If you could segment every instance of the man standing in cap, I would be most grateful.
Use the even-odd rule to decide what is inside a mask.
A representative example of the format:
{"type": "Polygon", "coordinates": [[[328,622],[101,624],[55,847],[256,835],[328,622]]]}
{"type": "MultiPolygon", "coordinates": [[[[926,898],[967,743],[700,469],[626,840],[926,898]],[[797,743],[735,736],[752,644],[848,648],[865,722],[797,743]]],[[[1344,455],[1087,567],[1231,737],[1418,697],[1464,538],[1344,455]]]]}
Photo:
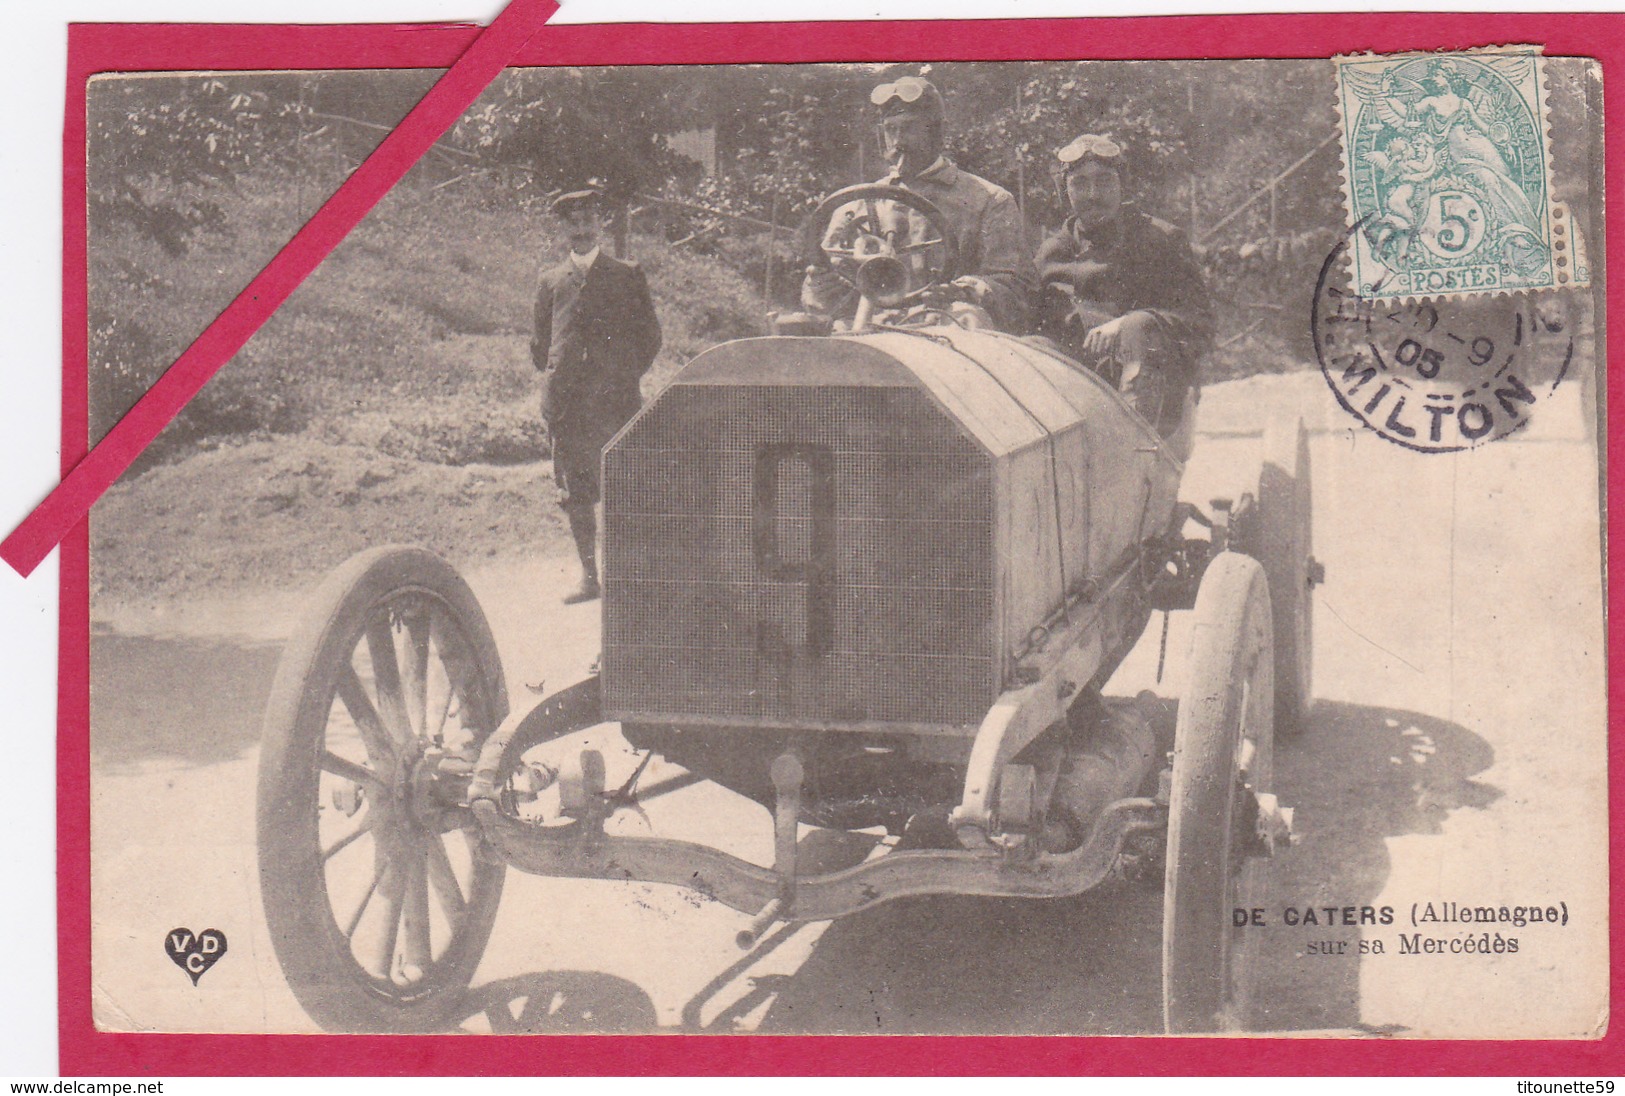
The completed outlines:
{"type": "Polygon", "coordinates": [[[1196,379],[1196,364],[1210,342],[1213,326],[1208,296],[1188,241],[1179,229],[1135,209],[1123,199],[1123,149],[1109,137],[1086,133],[1058,151],[1057,181],[1072,211],[1059,230],[1043,242],[1036,259],[1042,294],[1038,329],[1113,382],[1140,414],[1166,437],[1178,430],[1186,393],[1196,379]]]}
{"type": "MultiPolygon", "coordinates": [[[[901,186],[931,201],[943,214],[956,245],[960,275],[952,284],[960,298],[985,308],[998,329],[1016,332],[1026,330],[1026,298],[1030,288],[1022,215],[1009,191],[964,170],[945,157],[945,111],[941,95],[930,81],[914,76],[906,76],[873,89],[870,99],[878,111],[881,151],[891,170],[879,183],[901,186]]],[[[803,304],[811,311],[830,317],[850,313],[854,304],[852,288],[832,271],[809,271],[803,287],[803,304]]],[[[910,209],[906,214],[916,232],[923,231],[923,215],[910,209]]]]}
{"type": "Polygon", "coordinates": [[[563,224],[571,251],[562,262],[542,272],[535,307],[531,357],[543,376],[542,413],[551,437],[555,479],[580,559],[582,583],[562,599],[568,604],[591,600],[600,595],[596,550],[596,506],[600,498],[600,464],[603,447],[642,405],[639,383],[653,361],[663,339],[645,277],[637,266],[599,253],[604,227],[601,192],[591,189],[563,193],[551,205],[563,224]]]}

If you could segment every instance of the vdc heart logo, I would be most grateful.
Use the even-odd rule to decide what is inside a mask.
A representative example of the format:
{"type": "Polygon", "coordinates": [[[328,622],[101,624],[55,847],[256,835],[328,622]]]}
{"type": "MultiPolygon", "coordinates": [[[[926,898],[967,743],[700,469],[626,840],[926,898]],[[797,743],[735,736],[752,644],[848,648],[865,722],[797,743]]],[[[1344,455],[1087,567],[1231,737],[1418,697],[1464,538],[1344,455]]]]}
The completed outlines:
{"type": "Polygon", "coordinates": [[[227,943],[225,935],[217,929],[207,929],[195,935],[190,929],[179,928],[170,931],[165,938],[165,949],[170,958],[188,974],[195,987],[199,980],[227,952],[227,943]]]}

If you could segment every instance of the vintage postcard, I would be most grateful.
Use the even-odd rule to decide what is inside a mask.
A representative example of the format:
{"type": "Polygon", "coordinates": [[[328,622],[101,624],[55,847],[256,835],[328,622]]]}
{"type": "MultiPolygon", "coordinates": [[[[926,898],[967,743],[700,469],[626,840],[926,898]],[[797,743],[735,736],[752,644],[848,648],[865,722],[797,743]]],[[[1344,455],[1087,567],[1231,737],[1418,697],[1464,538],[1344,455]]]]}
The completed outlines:
{"type": "MultiPolygon", "coordinates": [[[[1516,36],[1440,53],[1430,37],[1389,47],[1333,35],[1303,56],[1149,60],[1057,45],[981,60],[947,37],[936,54],[817,63],[605,63],[603,52],[506,68],[93,506],[88,542],[89,1013],[97,1033],[1196,1035],[1603,1041],[1609,1030],[1603,65],[1522,25],[1516,36]]],[[[83,88],[87,434],[98,442],[433,87],[442,69],[374,64],[97,72],[83,88]]]]}

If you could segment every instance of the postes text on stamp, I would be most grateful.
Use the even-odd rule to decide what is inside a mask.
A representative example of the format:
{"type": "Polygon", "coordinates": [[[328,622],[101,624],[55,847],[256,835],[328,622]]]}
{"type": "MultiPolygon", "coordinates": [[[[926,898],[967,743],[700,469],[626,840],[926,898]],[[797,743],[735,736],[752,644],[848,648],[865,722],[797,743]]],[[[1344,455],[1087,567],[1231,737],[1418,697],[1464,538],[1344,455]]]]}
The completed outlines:
{"type": "Polygon", "coordinates": [[[1460,53],[1348,57],[1336,59],[1348,228],[1359,226],[1349,250],[1354,293],[1368,299],[1477,294],[1585,285],[1590,278],[1555,228],[1542,58],[1531,46],[1460,53]]]}

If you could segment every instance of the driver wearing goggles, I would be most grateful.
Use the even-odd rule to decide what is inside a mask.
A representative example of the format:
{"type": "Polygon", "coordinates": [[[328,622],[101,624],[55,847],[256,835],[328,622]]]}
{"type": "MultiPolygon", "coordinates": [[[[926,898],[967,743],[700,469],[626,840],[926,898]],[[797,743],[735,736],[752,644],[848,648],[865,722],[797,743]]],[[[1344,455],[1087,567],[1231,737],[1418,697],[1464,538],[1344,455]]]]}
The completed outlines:
{"type": "Polygon", "coordinates": [[[1182,230],[1135,209],[1124,197],[1125,149],[1109,136],[1085,133],[1056,152],[1055,180],[1071,214],[1039,248],[1037,263],[1040,288],[1039,331],[1115,384],[1131,405],[1166,437],[1178,430],[1187,392],[1195,385],[1197,361],[1208,347],[1213,327],[1208,295],[1191,248],[1182,230]]]}
{"type": "MultiPolygon", "coordinates": [[[[881,151],[891,170],[879,183],[901,186],[928,199],[942,212],[957,246],[961,275],[951,284],[959,298],[985,308],[997,329],[1019,333],[1026,330],[1029,270],[1022,217],[1013,197],[1004,188],[961,169],[945,156],[945,113],[942,97],[932,82],[918,76],[905,76],[874,88],[869,99],[878,112],[877,129],[881,151]]],[[[855,302],[850,287],[829,271],[809,272],[803,286],[802,301],[810,311],[826,316],[849,315],[855,302]]],[[[925,228],[923,214],[905,209],[913,233],[923,235],[925,228]]]]}

